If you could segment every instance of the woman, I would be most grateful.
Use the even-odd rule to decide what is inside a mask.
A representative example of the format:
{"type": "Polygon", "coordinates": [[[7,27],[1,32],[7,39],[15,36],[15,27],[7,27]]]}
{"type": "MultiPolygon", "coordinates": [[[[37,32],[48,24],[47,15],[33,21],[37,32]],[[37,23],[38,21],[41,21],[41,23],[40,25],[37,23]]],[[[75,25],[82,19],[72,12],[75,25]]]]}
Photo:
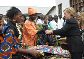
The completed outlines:
{"type": "Polygon", "coordinates": [[[84,12],[81,12],[80,14],[81,20],[80,24],[81,24],[82,36],[83,42],[84,44],[84,12]]]}
{"type": "Polygon", "coordinates": [[[80,13],[81,21],[81,29],[84,30],[84,12],[82,12],[80,13]]]}
{"type": "MultiPolygon", "coordinates": [[[[23,22],[23,17],[21,11],[18,8],[15,7],[12,7],[11,9],[8,10],[6,15],[9,18],[9,20],[7,24],[7,26],[9,26],[8,29],[6,30],[6,33],[9,33],[10,30],[13,32],[14,36],[16,36],[17,38],[19,37],[19,33],[17,27],[16,27],[16,23],[22,23],[23,22]]],[[[25,54],[28,55],[29,54],[33,55],[33,56],[37,56],[38,53],[40,52],[37,52],[36,50],[32,49],[26,51],[26,49],[19,49],[19,46],[18,48],[17,51],[14,51],[15,52],[15,54],[13,54],[12,59],[19,59],[22,58],[22,55],[25,55],[25,54]],[[26,51],[26,52],[25,51],[26,51]]],[[[17,41],[16,42],[17,42],[17,41]]],[[[19,43],[19,42],[18,42],[19,43]]],[[[15,47],[14,48],[15,48],[15,47]]]]}
{"type": "Polygon", "coordinates": [[[76,17],[78,21],[79,27],[81,30],[84,30],[84,12],[78,12],[77,15],[77,17],[76,17]]]}
{"type": "Polygon", "coordinates": [[[14,35],[18,38],[19,36],[19,32],[16,26],[16,23],[19,23],[23,20],[22,13],[19,9],[15,7],[10,7],[12,8],[8,10],[6,15],[9,20],[8,21],[7,26],[9,26],[8,30],[6,31],[7,33],[9,29],[13,31],[14,31],[14,35]]]}
{"type": "MultiPolygon", "coordinates": [[[[83,44],[84,46],[84,12],[81,12],[80,15],[80,27],[82,35],[82,38],[83,44]]],[[[83,58],[84,56],[84,50],[83,52],[83,58]]],[[[84,47],[83,47],[83,48],[84,48],[84,47]]]]}
{"type": "Polygon", "coordinates": [[[70,8],[66,8],[64,11],[64,16],[66,20],[66,23],[61,29],[57,30],[46,30],[45,33],[48,34],[53,34],[58,35],[65,36],[68,38],[66,40],[68,47],[69,50],[71,55],[71,59],[82,59],[83,45],[81,37],[81,35],[78,24],[77,20],[74,18],[76,12],[75,11],[72,7],[68,7],[70,8]]]}

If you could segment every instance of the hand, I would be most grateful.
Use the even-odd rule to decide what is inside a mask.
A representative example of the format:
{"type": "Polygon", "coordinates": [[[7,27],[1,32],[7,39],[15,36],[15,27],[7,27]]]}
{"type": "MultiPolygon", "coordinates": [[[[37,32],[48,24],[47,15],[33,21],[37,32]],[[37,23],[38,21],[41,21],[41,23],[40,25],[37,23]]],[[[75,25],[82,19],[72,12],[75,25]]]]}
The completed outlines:
{"type": "Polygon", "coordinates": [[[52,34],[54,32],[51,30],[46,30],[45,33],[48,34],[52,34]]]}
{"type": "Polygon", "coordinates": [[[19,53],[24,55],[27,54],[25,55],[29,54],[35,57],[39,57],[42,56],[40,52],[35,49],[24,49],[18,48],[17,51],[17,53],[19,53]]]}
{"type": "Polygon", "coordinates": [[[36,49],[31,49],[30,52],[31,55],[35,57],[41,57],[42,56],[40,52],[35,50],[36,49]]]}

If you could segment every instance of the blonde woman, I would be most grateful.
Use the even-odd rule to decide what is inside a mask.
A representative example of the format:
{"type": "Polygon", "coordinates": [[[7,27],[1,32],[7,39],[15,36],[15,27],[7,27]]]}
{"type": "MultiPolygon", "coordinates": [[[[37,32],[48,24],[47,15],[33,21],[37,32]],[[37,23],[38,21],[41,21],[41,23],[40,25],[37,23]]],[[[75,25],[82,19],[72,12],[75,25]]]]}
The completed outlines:
{"type": "Polygon", "coordinates": [[[78,24],[77,20],[74,18],[76,13],[74,9],[75,8],[70,7],[68,9],[67,7],[64,11],[64,15],[66,22],[66,23],[61,29],[57,30],[46,30],[45,33],[48,34],[52,34],[59,35],[67,37],[66,41],[67,43],[67,45],[71,55],[71,59],[82,59],[83,45],[81,37],[81,35],[78,24]]]}
{"type": "Polygon", "coordinates": [[[78,12],[77,15],[77,17],[76,17],[78,21],[79,27],[81,30],[84,30],[84,12],[78,12]]]}
{"type": "Polygon", "coordinates": [[[81,29],[84,30],[84,12],[81,12],[80,15],[81,20],[80,25],[81,25],[81,29]]]}

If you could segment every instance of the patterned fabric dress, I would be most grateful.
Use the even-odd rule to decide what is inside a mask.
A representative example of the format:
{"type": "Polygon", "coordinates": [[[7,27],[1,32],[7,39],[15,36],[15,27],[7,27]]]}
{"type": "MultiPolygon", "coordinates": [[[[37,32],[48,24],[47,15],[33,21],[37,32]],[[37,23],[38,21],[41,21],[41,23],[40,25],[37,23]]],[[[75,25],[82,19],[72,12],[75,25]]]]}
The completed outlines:
{"type": "Polygon", "coordinates": [[[0,35],[0,59],[12,59],[12,54],[15,54],[17,47],[18,49],[18,44],[19,40],[14,36],[12,32],[7,33],[3,33],[5,32],[5,29],[6,31],[8,27],[4,27],[2,33],[0,35]]]}

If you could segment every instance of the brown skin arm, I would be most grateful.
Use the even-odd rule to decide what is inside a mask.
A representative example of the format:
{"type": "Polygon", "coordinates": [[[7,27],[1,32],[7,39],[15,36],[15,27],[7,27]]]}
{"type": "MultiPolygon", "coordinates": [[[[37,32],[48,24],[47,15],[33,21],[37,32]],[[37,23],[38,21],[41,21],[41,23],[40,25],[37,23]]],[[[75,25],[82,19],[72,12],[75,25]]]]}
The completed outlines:
{"type": "Polygon", "coordinates": [[[19,53],[24,55],[28,55],[28,54],[33,56],[36,57],[40,57],[41,56],[40,52],[39,52],[34,49],[23,49],[19,48],[19,50],[18,48],[16,53],[19,53]]]}

